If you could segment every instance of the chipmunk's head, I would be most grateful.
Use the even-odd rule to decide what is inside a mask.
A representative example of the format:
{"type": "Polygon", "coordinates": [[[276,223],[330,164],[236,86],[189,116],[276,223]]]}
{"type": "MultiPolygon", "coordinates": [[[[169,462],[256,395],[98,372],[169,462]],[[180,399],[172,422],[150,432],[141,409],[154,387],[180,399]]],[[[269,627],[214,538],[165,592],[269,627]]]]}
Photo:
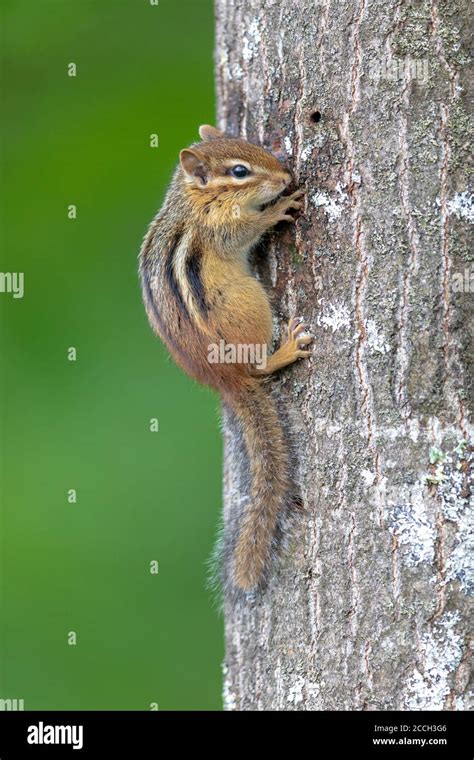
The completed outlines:
{"type": "Polygon", "coordinates": [[[230,138],[216,128],[205,125],[200,127],[199,132],[202,142],[180,152],[181,167],[188,186],[192,188],[194,198],[197,190],[207,202],[214,198],[255,208],[268,203],[277,198],[291,182],[291,175],[274,156],[260,147],[241,139],[230,138]]]}

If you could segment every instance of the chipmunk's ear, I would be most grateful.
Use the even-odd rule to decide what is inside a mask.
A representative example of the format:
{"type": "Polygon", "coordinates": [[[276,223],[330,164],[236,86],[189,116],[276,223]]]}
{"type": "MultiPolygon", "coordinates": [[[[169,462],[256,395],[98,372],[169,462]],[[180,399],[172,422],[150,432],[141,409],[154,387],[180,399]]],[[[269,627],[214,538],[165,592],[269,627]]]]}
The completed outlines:
{"type": "Polygon", "coordinates": [[[180,162],[182,167],[188,178],[192,180],[199,186],[206,185],[208,178],[209,168],[197,151],[190,149],[185,149],[180,152],[180,162]]]}
{"type": "Polygon", "coordinates": [[[221,138],[225,136],[223,132],[215,127],[208,125],[202,125],[199,129],[199,135],[203,141],[208,141],[221,138]]]}

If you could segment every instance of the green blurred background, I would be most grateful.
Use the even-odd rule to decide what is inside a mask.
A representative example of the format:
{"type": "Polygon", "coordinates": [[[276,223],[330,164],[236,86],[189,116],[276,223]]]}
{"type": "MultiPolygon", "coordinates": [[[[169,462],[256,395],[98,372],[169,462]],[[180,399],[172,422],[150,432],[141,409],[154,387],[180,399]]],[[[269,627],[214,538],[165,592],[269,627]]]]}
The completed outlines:
{"type": "Polygon", "coordinates": [[[25,709],[148,709],[157,702],[160,709],[221,709],[222,621],[206,587],[208,558],[213,548],[221,501],[221,443],[218,428],[218,398],[188,380],[170,360],[147,324],[137,278],[137,253],[146,228],[160,204],[180,149],[197,139],[198,124],[214,121],[213,46],[213,9],[211,0],[160,0],[156,7],[146,0],[3,0],[2,89],[3,94],[1,272],[25,272],[24,299],[1,293],[1,592],[1,698],[25,699],[25,709]],[[77,220],[67,219],[68,205],[77,205],[77,220]],[[77,348],[77,362],[67,361],[68,347],[77,348]],[[77,489],[77,504],[67,502],[68,489],[77,489]],[[76,63],[77,77],[67,77],[67,64],[76,63]],[[77,632],[77,646],[67,645],[69,631],[77,632]],[[150,148],[150,134],[159,134],[159,148],[150,148]],[[159,433],[149,432],[152,417],[159,419],[159,433]],[[150,574],[150,561],[159,561],[159,575],[150,574]]]}

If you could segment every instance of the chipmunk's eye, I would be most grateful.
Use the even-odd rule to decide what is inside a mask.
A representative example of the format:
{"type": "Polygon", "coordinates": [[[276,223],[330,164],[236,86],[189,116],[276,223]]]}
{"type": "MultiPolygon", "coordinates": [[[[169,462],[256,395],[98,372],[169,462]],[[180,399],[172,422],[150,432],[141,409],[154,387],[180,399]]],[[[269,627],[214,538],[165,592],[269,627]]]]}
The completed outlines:
{"type": "Polygon", "coordinates": [[[250,172],[248,168],[242,165],[234,165],[230,170],[230,174],[234,177],[238,179],[242,179],[248,176],[250,172]]]}

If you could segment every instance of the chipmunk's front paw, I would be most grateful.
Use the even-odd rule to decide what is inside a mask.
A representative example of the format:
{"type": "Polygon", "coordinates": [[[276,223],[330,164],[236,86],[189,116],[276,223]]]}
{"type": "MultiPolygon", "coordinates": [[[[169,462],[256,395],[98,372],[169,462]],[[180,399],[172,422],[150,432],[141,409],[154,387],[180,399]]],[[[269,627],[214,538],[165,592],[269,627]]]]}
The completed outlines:
{"type": "Polygon", "coordinates": [[[306,358],[312,356],[312,350],[303,348],[313,342],[313,337],[308,331],[303,318],[291,318],[288,324],[287,333],[287,341],[286,346],[294,352],[295,358],[306,358]]]}
{"type": "Polygon", "coordinates": [[[295,209],[299,210],[303,205],[302,198],[305,192],[304,189],[300,188],[288,196],[282,196],[275,205],[275,211],[278,217],[278,221],[295,221],[294,217],[287,213],[289,209],[295,209]]]}

